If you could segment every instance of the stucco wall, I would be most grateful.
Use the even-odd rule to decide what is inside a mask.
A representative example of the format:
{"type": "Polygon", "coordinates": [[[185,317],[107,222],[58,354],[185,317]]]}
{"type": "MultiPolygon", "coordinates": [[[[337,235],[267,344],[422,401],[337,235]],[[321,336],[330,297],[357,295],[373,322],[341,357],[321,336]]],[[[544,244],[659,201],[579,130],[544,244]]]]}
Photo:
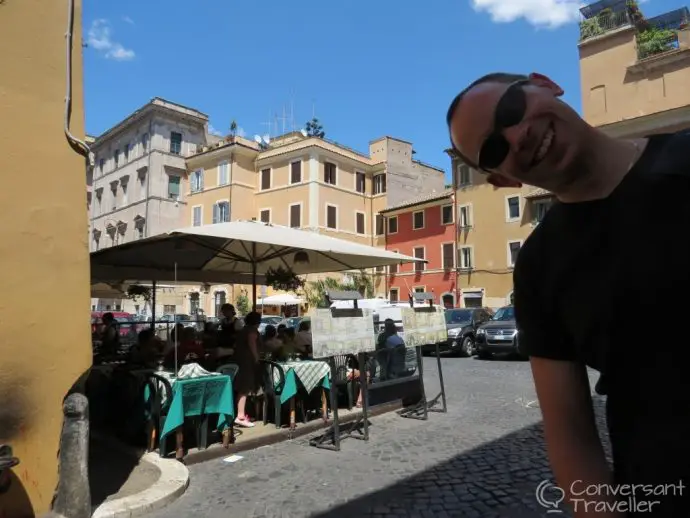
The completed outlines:
{"type": "MultiPolygon", "coordinates": [[[[0,7],[0,48],[12,50],[3,53],[0,80],[0,123],[0,173],[8,184],[20,177],[31,178],[31,196],[18,196],[14,189],[0,189],[0,204],[6,217],[0,218],[0,283],[6,301],[0,307],[0,384],[0,443],[10,443],[22,463],[14,469],[14,479],[10,492],[0,496],[0,515],[14,518],[41,514],[48,510],[57,484],[57,454],[62,422],[62,402],[68,390],[90,366],[92,357],[89,324],[89,271],[87,241],[88,228],[84,202],[84,160],[70,148],[63,133],[66,64],[64,45],[67,22],[67,1],[20,0],[4,2],[0,7]],[[59,308],[52,308],[45,298],[49,294],[59,300],[59,308]],[[57,317],[46,320],[46,312],[57,312],[57,317]]],[[[75,135],[84,138],[81,42],[81,0],[75,0],[72,112],[71,130],[75,135]]]]}

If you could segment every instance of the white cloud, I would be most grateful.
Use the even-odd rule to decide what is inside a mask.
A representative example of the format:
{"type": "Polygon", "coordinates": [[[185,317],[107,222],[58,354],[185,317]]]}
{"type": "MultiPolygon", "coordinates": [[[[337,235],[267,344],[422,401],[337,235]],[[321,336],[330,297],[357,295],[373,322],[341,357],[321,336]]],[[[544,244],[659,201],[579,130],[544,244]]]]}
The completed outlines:
{"type": "Polygon", "coordinates": [[[571,22],[578,21],[579,9],[582,5],[582,0],[471,0],[473,8],[477,11],[487,12],[495,23],[509,23],[522,18],[532,25],[539,27],[556,28],[571,22]]]}
{"type": "Polygon", "coordinates": [[[122,19],[125,22],[131,25],[135,25],[135,23],[133,19],[128,16],[123,16],[122,19]]]}
{"type": "Polygon", "coordinates": [[[118,42],[113,41],[111,37],[111,30],[109,22],[104,19],[98,19],[93,21],[87,33],[87,40],[88,46],[102,53],[108,59],[112,59],[118,61],[126,61],[131,60],[135,57],[135,53],[132,49],[128,49],[118,42]]]}

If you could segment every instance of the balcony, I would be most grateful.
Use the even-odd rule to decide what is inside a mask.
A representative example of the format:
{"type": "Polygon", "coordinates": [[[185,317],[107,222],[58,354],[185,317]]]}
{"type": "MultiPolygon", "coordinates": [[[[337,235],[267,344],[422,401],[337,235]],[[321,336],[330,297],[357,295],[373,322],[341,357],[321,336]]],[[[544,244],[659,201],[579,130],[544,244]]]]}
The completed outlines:
{"type": "Polygon", "coordinates": [[[656,55],[679,49],[679,40],[677,31],[667,30],[649,29],[638,34],[637,39],[637,57],[639,61],[656,55]]]}
{"type": "Polygon", "coordinates": [[[686,47],[690,34],[688,30],[690,23],[690,10],[686,7],[644,20],[638,27],[639,31],[637,35],[637,53],[638,61],[686,47]]]}
{"type": "Polygon", "coordinates": [[[632,26],[632,21],[628,11],[614,12],[609,10],[605,10],[591,18],[580,21],[580,42],[603,35],[607,33],[626,26],[632,26]]]}

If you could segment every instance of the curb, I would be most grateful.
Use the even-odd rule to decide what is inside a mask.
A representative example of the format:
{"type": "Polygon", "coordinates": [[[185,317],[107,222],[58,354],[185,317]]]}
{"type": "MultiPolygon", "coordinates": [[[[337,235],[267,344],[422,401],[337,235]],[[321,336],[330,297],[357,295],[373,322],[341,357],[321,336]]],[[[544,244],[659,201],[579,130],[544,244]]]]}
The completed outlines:
{"type": "Polygon", "coordinates": [[[162,459],[157,452],[151,452],[142,456],[141,460],[154,465],[159,469],[161,474],[158,480],[151,486],[142,492],[126,497],[104,502],[93,511],[92,518],[129,518],[144,515],[161,508],[172,502],[184,493],[189,483],[189,472],[185,465],[175,460],[162,459]]]}
{"type": "MultiPolygon", "coordinates": [[[[265,446],[271,445],[293,439],[325,429],[332,425],[332,419],[325,423],[320,419],[302,424],[290,433],[288,429],[277,430],[278,433],[270,434],[241,442],[230,446],[226,449],[221,446],[212,446],[207,449],[188,453],[185,457],[185,464],[188,466],[265,446]]],[[[403,407],[400,399],[392,402],[380,404],[369,408],[368,417],[374,417],[398,410],[403,407]]],[[[363,414],[359,411],[342,417],[338,420],[341,426],[352,422],[363,414]]]]}

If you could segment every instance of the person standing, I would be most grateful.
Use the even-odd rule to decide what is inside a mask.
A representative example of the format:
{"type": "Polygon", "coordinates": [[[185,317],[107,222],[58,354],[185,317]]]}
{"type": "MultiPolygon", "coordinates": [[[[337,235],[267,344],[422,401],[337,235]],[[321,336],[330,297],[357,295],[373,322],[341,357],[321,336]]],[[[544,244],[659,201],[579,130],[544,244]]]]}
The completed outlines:
{"type": "Polygon", "coordinates": [[[235,359],[239,369],[234,381],[234,387],[237,395],[238,407],[237,416],[235,423],[243,427],[253,427],[254,425],[246,413],[246,405],[247,397],[258,390],[261,380],[259,357],[260,343],[260,335],[258,329],[262,316],[256,312],[250,312],[245,318],[245,325],[238,333],[236,338],[235,359]]]}
{"type": "MultiPolygon", "coordinates": [[[[454,152],[469,166],[486,175],[486,180],[496,187],[520,187],[524,183],[550,191],[558,200],[521,248],[514,271],[514,302],[520,348],[528,355],[543,418],[547,448],[554,474],[567,499],[574,505],[574,486],[637,484],[637,500],[657,502],[643,516],[690,517],[690,441],[690,376],[686,375],[690,351],[682,338],[676,338],[669,321],[655,319],[660,307],[683,307],[690,286],[688,229],[690,225],[690,131],[616,140],[588,124],[560,98],[564,91],[546,76],[497,73],[480,78],[455,97],[446,116],[454,152]],[[586,366],[600,371],[606,392],[607,424],[613,452],[613,473],[608,466],[596,426],[586,366]],[[642,486],[668,489],[654,497],[639,493],[642,486]],[[635,326],[649,321],[651,328],[635,326]]],[[[635,516],[638,509],[629,509],[608,492],[600,491],[587,498],[607,504],[610,511],[591,515],[592,507],[575,509],[577,518],[635,516]]]]}

